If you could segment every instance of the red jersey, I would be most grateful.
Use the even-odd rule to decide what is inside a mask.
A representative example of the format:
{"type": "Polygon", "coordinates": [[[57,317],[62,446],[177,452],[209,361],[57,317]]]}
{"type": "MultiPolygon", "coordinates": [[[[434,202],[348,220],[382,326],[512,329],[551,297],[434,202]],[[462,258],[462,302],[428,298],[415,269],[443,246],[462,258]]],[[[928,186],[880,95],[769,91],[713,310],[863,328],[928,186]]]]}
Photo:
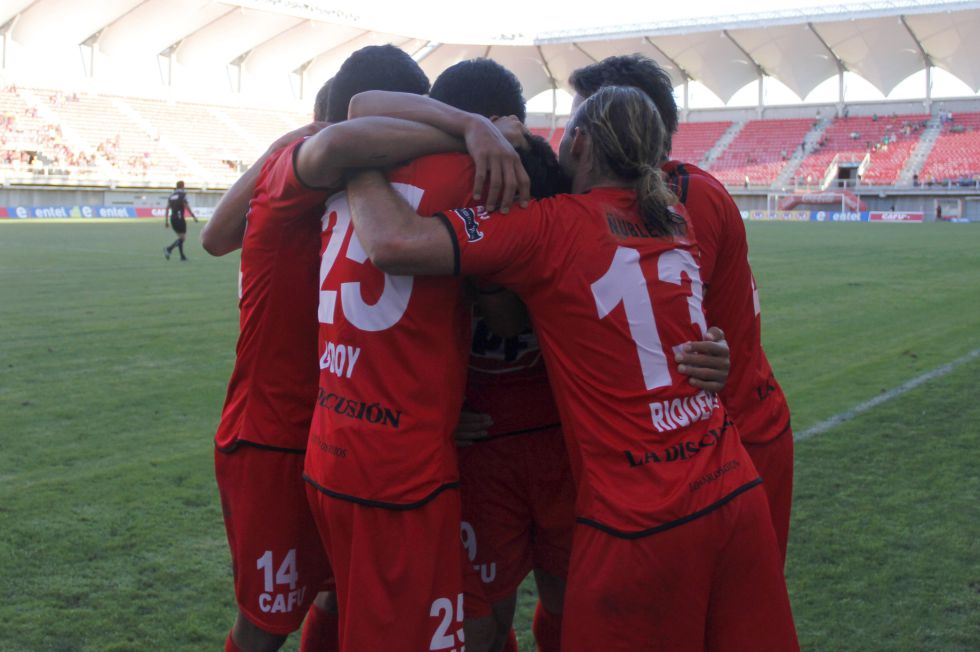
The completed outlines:
{"type": "Polygon", "coordinates": [[[466,388],[465,403],[468,409],[489,415],[494,421],[488,432],[489,437],[529,433],[560,426],[558,410],[554,401],[537,338],[530,328],[516,337],[503,338],[492,333],[482,318],[475,315],[473,320],[472,339],[466,388]]]}
{"type": "Polygon", "coordinates": [[[694,387],[677,371],[673,356],[674,347],[702,338],[706,329],[698,269],[689,240],[656,237],[643,225],[632,191],[616,188],[596,188],[584,195],[565,195],[534,202],[526,209],[513,208],[508,216],[461,209],[441,216],[457,244],[457,273],[482,276],[517,292],[531,312],[534,330],[540,340],[578,480],[578,520],[617,535],[641,536],[678,525],[719,505],[760,481],[732,426],[714,396],[694,387]]]}
{"type": "Polygon", "coordinates": [[[232,449],[240,442],[279,449],[305,451],[316,390],[316,315],[319,226],[328,192],[312,190],[301,183],[294,171],[294,156],[302,139],[273,154],[262,167],[250,204],[241,255],[240,297],[240,334],[236,350],[236,360],[216,438],[218,449],[232,449]]]}
{"type": "MultiPolygon", "coordinates": [[[[346,192],[331,196],[323,220],[319,310],[319,339],[320,379],[306,462],[306,478],[325,494],[366,504],[399,508],[419,507],[444,489],[458,486],[458,468],[453,435],[462,404],[469,336],[469,315],[462,305],[462,281],[453,278],[386,275],[371,264],[352,228],[346,192]]],[[[444,154],[420,158],[388,175],[396,188],[419,213],[430,215],[449,206],[471,203],[473,168],[471,158],[462,154],[444,154]]]]}
{"type": "Polygon", "coordinates": [[[743,440],[755,444],[766,443],[785,433],[790,428],[790,413],[785,397],[774,375],[761,344],[761,328],[760,309],[755,281],[748,261],[748,248],[743,220],[736,205],[721,183],[707,173],[692,165],[671,160],[663,168],[681,202],[685,205],[701,255],[701,274],[706,290],[704,305],[709,324],[723,329],[730,347],[731,368],[728,380],[719,397],[734,421],[743,440]]]}

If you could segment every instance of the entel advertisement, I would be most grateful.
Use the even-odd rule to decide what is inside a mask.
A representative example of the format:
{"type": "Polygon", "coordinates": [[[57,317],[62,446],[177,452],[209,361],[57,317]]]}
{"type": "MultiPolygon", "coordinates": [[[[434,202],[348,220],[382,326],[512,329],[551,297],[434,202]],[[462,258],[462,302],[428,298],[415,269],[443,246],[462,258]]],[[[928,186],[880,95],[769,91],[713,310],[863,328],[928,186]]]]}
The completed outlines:
{"type": "Polygon", "coordinates": [[[768,221],[851,222],[904,223],[924,223],[924,213],[920,212],[888,211],[818,211],[753,210],[751,211],[741,211],[743,219],[747,220],[768,221]]]}
{"type": "MultiPolygon", "coordinates": [[[[85,205],[65,206],[50,205],[48,206],[16,206],[0,207],[0,218],[23,219],[46,219],[53,218],[57,219],[76,218],[85,219],[96,218],[164,218],[165,207],[144,207],[85,205]]],[[[212,216],[213,208],[194,208],[195,216],[206,219],[212,216]]]]}

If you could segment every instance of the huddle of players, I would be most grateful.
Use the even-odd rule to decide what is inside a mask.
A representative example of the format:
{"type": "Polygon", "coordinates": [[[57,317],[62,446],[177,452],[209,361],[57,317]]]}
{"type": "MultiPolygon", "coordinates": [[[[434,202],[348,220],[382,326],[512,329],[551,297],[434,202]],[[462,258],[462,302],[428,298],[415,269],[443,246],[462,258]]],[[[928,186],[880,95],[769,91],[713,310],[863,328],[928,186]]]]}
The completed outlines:
{"type": "MultiPolygon", "coordinates": [[[[480,208],[481,176],[467,154],[433,154],[466,148],[504,189],[504,211],[515,186],[526,192],[523,165],[490,123],[417,96],[357,92],[382,89],[423,95],[429,86],[415,62],[393,47],[355,52],[333,80],[326,100],[329,128],[317,123],[283,138],[230,190],[202,235],[206,249],[221,254],[241,246],[241,337],[216,444],[216,472],[233,560],[239,615],[225,649],[275,649],[305,618],[302,650],[462,650],[464,592],[470,649],[515,649],[510,630],[516,587],[533,567],[542,597],[533,623],[539,650],[575,649],[795,649],[795,635],[782,576],[792,472],[792,441],[785,402],[759,345],[759,319],[740,216],[720,183],[691,165],[665,161],[677,117],[668,76],[640,56],[609,59],[574,73],[577,109],[562,141],[561,169],[544,142],[531,140],[523,156],[536,197],[577,190],[501,215],[480,208]],[[730,417],[666,353],[703,336],[706,322],[723,326],[732,344],[732,370],[721,396],[730,417]],[[388,181],[361,174],[343,191],[346,169],[392,164],[412,158],[413,162],[389,172],[388,181]],[[733,419],[766,483],[771,516],[755,470],[734,432],[733,419]],[[503,287],[515,290],[529,307],[536,331],[525,330],[520,307],[503,287]],[[474,443],[456,455],[451,437],[465,399],[459,434],[474,443]],[[393,221],[399,209],[442,218],[414,223],[393,221]],[[661,163],[681,203],[657,185],[661,163]],[[638,92],[602,86],[638,86],[657,106],[638,92]],[[335,587],[339,609],[321,592],[335,587]],[[483,313],[470,325],[470,304],[483,313]],[[250,198],[246,230],[242,203],[250,198]]],[[[431,96],[485,115],[524,115],[519,83],[493,62],[473,61],[448,70],[433,86],[431,96]]]]}

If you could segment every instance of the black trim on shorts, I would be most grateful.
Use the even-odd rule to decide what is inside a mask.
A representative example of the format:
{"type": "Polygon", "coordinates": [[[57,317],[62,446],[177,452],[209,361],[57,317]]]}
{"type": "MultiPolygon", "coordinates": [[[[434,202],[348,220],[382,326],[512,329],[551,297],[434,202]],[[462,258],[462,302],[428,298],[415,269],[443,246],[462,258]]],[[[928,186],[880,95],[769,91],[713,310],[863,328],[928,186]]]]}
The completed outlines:
{"type": "Polygon", "coordinates": [[[556,422],[541,426],[512,431],[484,437],[468,440],[474,443],[482,443],[513,436],[523,435],[562,427],[560,422],[556,422]]]}
{"type": "Polygon", "coordinates": [[[246,446],[269,452],[277,452],[290,454],[305,455],[307,449],[297,449],[284,447],[280,447],[262,444],[246,440],[238,439],[231,446],[225,447],[221,447],[215,441],[215,448],[219,453],[228,454],[234,453],[240,446],[246,446]]]}
{"type": "Polygon", "coordinates": [[[625,539],[638,539],[665,531],[680,526],[697,519],[725,505],[739,495],[763,483],[762,477],[756,479],[740,487],[716,502],[698,511],[681,518],[653,528],[636,532],[624,532],[587,518],[579,517],[575,520],[579,523],[593,527],[609,535],[625,539]]]}
{"type": "Polygon", "coordinates": [[[392,503],[361,498],[329,490],[317,483],[304,473],[302,478],[320,492],[330,497],[343,500],[364,506],[386,509],[396,511],[408,511],[422,507],[446,490],[459,488],[460,482],[455,482],[443,484],[421,500],[411,503],[404,504],[400,503],[392,503]]]}
{"type": "Polygon", "coordinates": [[[448,217],[442,212],[434,214],[434,217],[439,219],[449,232],[452,242],[454,259],[453,272],[453,276],[458,276],[460,273],[460,250],[457,235],[448,217]]]}
{"type": "Polygon", "coordinates": [[[791,419],[788,419],[786,425],[776,436],[769,440],[762,442],[742,441],[743,446],[750,446],[757,447],[769,445],[779,440],[792,430],[791,419]]]}

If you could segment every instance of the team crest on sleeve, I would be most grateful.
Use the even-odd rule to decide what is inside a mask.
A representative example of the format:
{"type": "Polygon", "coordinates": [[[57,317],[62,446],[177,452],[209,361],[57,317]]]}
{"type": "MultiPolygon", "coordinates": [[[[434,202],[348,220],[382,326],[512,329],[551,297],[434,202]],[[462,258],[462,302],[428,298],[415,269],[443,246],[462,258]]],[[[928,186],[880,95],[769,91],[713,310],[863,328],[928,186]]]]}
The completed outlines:
{"type": "Polygon", "coordinates": [[[490,218],[484,206],[478,206],[475,210],[470,208],[454,209],[451,212],[464,223],[468,242],[475,242],[482,239],[484,235],[479,229],[478,220],[484,220],[490,218]]]}

